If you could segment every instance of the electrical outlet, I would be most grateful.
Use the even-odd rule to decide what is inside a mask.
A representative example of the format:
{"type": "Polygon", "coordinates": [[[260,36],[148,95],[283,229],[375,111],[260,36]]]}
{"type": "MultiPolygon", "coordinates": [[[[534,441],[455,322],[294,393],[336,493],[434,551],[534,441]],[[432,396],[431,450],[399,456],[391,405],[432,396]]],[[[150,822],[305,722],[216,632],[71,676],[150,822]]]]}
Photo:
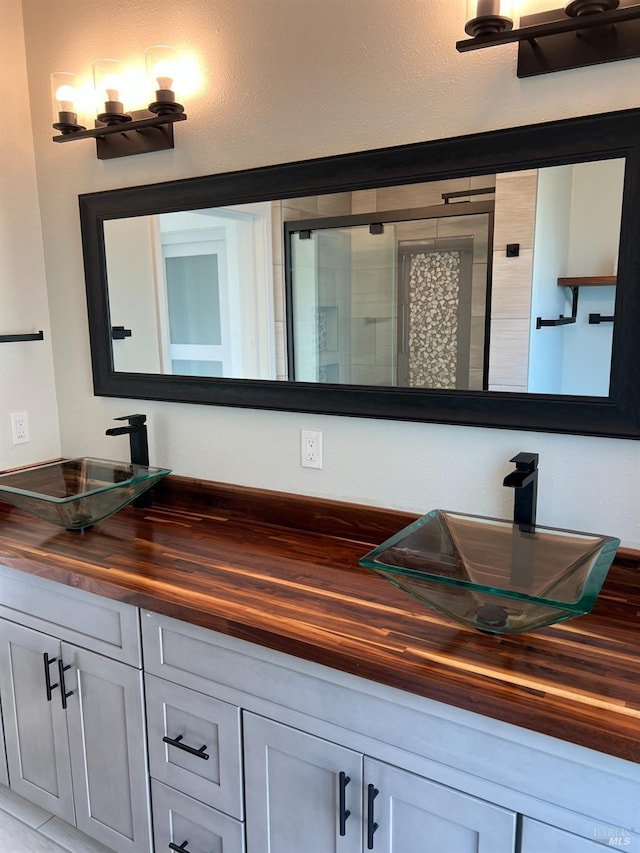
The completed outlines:
{"type": "Polygon", "coordinates": [[[14,445],[30,442],[28,423],[28,417],[27,412],[15,412],[10,414],[12,436],[12,440],[14,445]]]}
{"type": "Polygon", "coordinates": [[[301,438],[301,466],[306,467],[320,469],[323,467],[322,454],[322,432],[306,430],[301,430],[300,436],[301,438]]]}

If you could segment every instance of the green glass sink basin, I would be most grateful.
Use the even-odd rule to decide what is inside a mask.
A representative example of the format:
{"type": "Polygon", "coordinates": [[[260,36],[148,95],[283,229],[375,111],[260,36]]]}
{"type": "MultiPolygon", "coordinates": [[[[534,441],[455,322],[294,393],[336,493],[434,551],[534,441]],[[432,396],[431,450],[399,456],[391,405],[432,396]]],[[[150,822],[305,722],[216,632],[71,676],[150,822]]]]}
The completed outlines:
{"type": "Polygon", "coordinates": [[[472,628],[495,634],[514,634],[526,632],[587,613],[592,610],[620,542],[617,538],[540,526],[524,528],[507,521],[434,509],[362,557],[360,563],[438,612],[472,628]]]}
{"type": "Polygon", "coordinates": [[[83,457],[85,458],[65,459],[0,475],[0,499],[54,524],[70,530],[83,530],[109,517],[136,499],[169,473],[170,469],[155,468],[122,462],[83,457]]]}

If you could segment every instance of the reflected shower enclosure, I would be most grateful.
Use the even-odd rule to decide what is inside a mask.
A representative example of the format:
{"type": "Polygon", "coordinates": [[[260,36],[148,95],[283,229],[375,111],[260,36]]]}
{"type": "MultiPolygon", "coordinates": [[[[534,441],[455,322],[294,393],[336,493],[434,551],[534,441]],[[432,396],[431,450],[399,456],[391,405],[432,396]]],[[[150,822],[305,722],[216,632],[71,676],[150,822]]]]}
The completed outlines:
{"type": "MultiPolygon", "coordinates": [[[[288,378],[308,382],[443,389],[482,390],[488,389],[491,277],[494,201],[452,201],[437,206],[285,222],[286,290],[288,313],[288,378]]],[[[493,186],[467,195],[494,193],[493,186]]]]}

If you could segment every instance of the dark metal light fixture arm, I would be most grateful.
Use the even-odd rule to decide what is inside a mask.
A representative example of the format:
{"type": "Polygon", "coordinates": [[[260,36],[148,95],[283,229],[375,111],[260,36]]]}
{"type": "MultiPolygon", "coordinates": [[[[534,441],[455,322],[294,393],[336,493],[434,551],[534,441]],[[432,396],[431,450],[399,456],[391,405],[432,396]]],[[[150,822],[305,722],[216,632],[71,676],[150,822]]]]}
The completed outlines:
{"type": "Polygon", "coordinates": [[[53,142],[64,143],[84,139],[96,139],[97,159],[109,159],[174,148],[173,124],[188,119],[184,112],[172,112],[167,114],[157,115],[145,110],[131,112],[133,120],[125,123],[106,125],[102,124],[90,129],[62,134],[53,137],[53,142]]]}

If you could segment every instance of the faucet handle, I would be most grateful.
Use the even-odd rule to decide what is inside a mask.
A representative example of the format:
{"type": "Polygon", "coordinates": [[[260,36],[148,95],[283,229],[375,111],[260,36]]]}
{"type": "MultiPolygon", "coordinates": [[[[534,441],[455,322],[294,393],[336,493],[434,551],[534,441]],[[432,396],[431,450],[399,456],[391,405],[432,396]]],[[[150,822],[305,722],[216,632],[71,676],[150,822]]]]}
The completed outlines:
{"type": "Polygon", "coordinates": [[[517,470],[530,472],[536,470],[537,466],[538,466],[539,454],[536,453],[520,452],[509,461],[516,463],[517,470]]]}
{"type": "Polygon", "coordinates": [[[134,415],[123,416],[114,418],[114,420],[123,421],[127,421],[130,425],[135,426],[141,426],[145,424],[147,415],[143,414],[132,414],[134,415]]]}

